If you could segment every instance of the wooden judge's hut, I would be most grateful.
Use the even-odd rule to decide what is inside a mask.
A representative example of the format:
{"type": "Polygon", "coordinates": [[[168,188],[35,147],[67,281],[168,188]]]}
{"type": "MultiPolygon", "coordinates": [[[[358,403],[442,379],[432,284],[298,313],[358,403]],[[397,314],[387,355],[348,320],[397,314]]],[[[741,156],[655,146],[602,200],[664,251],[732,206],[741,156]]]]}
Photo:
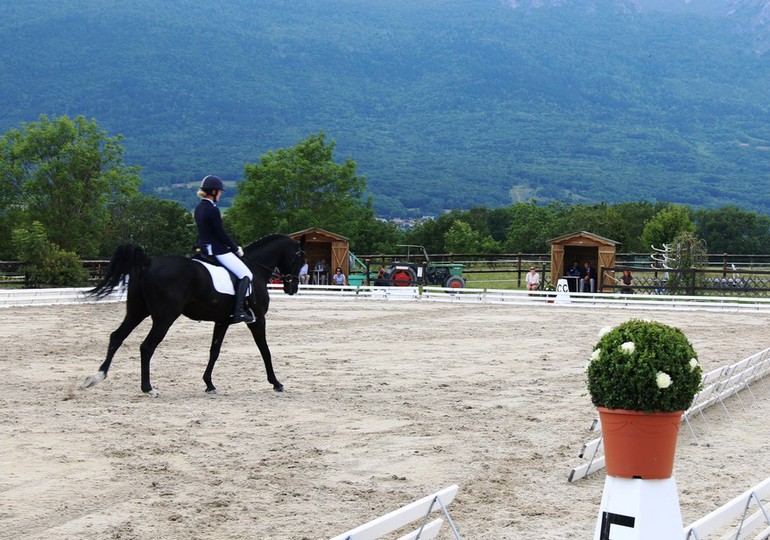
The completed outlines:
{"type": "Polygon", "coordinates": [[[328,284],[331,276],[339,266],[345,275],[349,277],[349,239],[320,228],[310,228],[288,235],[297,240],[301,240],[303,236],[305,242],[304,251],[312,284],[328,284]],[[320,272],[315,270],[318,261],[326,261],[326,272],[320,272]]]}
{"type": "Polygon", "coordinates": [[[579,291],[577,279],[568,276],[568,271],[575,261],[582,270],[585,262],[589,262],[596,270],[597,278],[596,291],[602,291],[603,287],[611,287],[615,285],[614,277],[607,269],[615,268],[617,242],[585,231],[581,231],[549,240],[547,241],[551,246],[551,280],[554,285],[563,278],[568,280],[570,291],[575,292],[579,291]]]}

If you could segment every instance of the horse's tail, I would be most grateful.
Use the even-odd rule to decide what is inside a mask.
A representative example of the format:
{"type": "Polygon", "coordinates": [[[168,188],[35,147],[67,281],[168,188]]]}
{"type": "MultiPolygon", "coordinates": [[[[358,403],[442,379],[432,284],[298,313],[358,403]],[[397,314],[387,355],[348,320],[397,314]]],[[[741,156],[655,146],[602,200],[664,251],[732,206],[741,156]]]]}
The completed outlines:
{"type": "Polygon", "coordinates": [[[86,293],[90,296],[94,296],[98,298],[102,298],[112,293],[115,288],[121,285],[125,285],[125,278],[136,279],[143,271],[149,262],[149,259],[142,247],[132,244],[124,244],[117,247],[100,282],[92,289],[86,293]]]}

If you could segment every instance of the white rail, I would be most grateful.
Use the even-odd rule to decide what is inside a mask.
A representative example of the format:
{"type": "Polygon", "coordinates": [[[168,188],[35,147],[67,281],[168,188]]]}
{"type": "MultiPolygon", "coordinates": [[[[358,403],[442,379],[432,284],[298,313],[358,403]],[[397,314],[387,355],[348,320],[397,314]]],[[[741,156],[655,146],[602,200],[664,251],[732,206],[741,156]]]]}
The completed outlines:
{"type": "MultiPolygon", "coordinates": [[[[435,302],[519,305],[545,305],[572,306],[582,309],[589,308],[604,308],[666,310],[747,311],[770,314],[770,298],[746,297],[646,295],[636,294],[629,295],[600,293],[558,293],[551,291],[531,291],[504,289],[479,289],[471,288],[453,289],[433,286],[417,287],[347,286],[319,285],[301,285],[297,294],[293,296],[283,295],[281,284],[270,284],[268,288],[274,300],[310,299],[308,298],[357,301],[364,300],[403,300],[435,302]]],[[[88,288],[50,288],[46,289],[0,289],[0,307],[84,303],[125,300],[125,290],[117,290],[100,301],[85,295],[88,288]]]]}
{"type": "Polygon", "coordinates": [[[750,311],[761,313],[770,313],[770,298],[750,297],[658,295],[603,293],[557,293],[553,291],[534,291],[503,289],[485,289],[467,288],[455,289],[433,286],[418,287],[337,286],[315,285],[302,285],[297,294],[291,297],[279,293],[282,289],[282,285],[269,285],[273,298],[278,299],[307,298],[311,297],[320,298],[362,300],[376,299],[381,300],[415,300],[436,302],[527,305],[547,305],[572,306],[582,309],[593,307],[662,310],[750,311]]]}
{"type": "Polygon", "coordinates": [[[88,303],[99,302],[116,302],[125,300],[125,291],[122,289],[117,289],[111,294],[99,300],[95,298],[87,296],[87,292],[90,288],[59,288],[37,289],[0,289],[0,307],[43,305],[88,303]]]}

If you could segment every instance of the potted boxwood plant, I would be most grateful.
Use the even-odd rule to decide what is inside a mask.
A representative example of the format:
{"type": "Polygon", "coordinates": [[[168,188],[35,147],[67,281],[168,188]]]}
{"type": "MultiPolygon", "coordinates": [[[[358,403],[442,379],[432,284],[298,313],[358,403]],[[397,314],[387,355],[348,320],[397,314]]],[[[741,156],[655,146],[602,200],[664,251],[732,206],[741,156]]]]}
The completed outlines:
{"type": "Polygon", "coordinates": [[[602,423],[607,471],[609,475],[632,478],[667,478],[671,476],[676,439],[683,412],[688,409],[701,386],[702,372],[693,347],[681,330],[653,321],[632,319],[610,329],[603,329],[592,353],[587,369],[587,383],[592,402],[598,409],[602,423]],[[637,453],[641,463],[633,462],[637,453]]]}

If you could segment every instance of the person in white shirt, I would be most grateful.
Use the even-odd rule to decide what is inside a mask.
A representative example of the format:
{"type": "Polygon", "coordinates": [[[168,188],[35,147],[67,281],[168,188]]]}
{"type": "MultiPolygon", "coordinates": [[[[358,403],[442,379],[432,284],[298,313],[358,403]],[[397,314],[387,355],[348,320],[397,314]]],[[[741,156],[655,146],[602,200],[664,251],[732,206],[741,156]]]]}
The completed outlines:
{"type": "Polygon", "coordinates": [[[332,277],[332,283],[336,285],[347,285],[347,280],[345,275],[340,267],[337,267],[335,274],[332,277]]]}
{"type": "Polygon", "coordinates": [[[540,277],[536,270],[535,266],[531,266],[529,274],[528,272],[526,276],[526,281],[528,290],[537,290],[539,286],[540,282],[540,277]]]}
{"type": "Polygon", "coordinates": [[[306,261],[305,263],[301,268],[299,273],[300,283],[303,284],[307,284],[309,281],[310,277],[308,271],[310,270],[306,261]]]}

